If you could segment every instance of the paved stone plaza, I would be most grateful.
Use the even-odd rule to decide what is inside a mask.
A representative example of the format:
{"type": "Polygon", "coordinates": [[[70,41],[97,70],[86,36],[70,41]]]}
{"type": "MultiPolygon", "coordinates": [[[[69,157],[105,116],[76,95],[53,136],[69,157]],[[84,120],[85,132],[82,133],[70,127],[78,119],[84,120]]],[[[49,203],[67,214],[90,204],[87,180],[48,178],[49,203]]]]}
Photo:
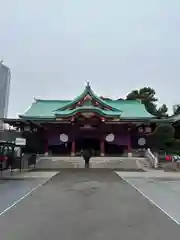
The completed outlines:
{"type": "Polygon", "coordinates": [[[178,219],[174,219],[174,209],[179,214],[177,198],[180,194],[180,176],[176,174],[173,178],[171,173],[156,172],[147,173],[115,172],[109,169],[102,170],[98,169],[68,169],[58,172],[41,172],[21,173],[22,180],[18,180],[2,181],[0,185],[1,192],[0,205],[0,235],[2,240],[28,240],[71,239],[75,240],[88,239],[96,240],[123,239],[144,239],[148,240],[157,239],[179,239],[180,233],[180,227],[178,223],[178,219]],[[165,212],[168,209],[173,211],[167,213],[173,216],[168,216],[165,212]],[[169,205],[163,205],[165,200],[169,202],[169,205]],[[150,201],[152,197],[154,204],[150,201]],[[162,210],[155,205],[162,207],[162,210]],[[148,196],[149,200],[145,197],[148,196]]]}

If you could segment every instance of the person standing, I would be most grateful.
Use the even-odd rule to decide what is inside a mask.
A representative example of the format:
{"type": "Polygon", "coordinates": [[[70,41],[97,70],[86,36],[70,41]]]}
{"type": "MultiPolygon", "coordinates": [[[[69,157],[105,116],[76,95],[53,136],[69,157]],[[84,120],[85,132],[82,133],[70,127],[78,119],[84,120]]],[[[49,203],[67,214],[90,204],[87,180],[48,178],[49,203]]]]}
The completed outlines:
{"type": "Polygon", "coordinates": [[[89,149],[84,149],[82,154],[83,156],[83,158],[85,162],[85,168],[89,168],[89,165],[90,159],[92,156],[92,151],[89,149]]]}

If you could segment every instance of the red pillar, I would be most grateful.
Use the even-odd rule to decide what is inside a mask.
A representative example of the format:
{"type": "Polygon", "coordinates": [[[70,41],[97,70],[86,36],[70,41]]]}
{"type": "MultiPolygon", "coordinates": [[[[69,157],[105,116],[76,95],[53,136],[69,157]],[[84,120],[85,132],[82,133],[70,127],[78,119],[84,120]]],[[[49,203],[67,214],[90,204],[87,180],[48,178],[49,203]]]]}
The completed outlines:
{"type": "Polygon", "coordinates": [[[48,140],[47,133],[44,129],[43,135],[44,143],[43,149],[44,151],[44,155],[47,156],[48,156],[48,140]]]}
{"type": "Polygon", "coordinates": [[[71,156],[75,156],[76,151],[75,140],[72,141],[71,150],[71,156]]]}
{"type": "Polygon", "coordinates": [[[128,139],[128,156],[131,157],[132,155],[132,151],[131,140],[131,136],[129,134],[128,139]]]}
{"type": "Polygon", "coordinates": [[[48,153],[48,141],[49,140],[45,139],[44,146],[44,153],[47,157],[48,153]]]}
{"type": "Polygon", "coordinates": [[[104,156],[105,154],[105,148],[104,139],[101,139],[100,144],[100,156],[104,156]]]}

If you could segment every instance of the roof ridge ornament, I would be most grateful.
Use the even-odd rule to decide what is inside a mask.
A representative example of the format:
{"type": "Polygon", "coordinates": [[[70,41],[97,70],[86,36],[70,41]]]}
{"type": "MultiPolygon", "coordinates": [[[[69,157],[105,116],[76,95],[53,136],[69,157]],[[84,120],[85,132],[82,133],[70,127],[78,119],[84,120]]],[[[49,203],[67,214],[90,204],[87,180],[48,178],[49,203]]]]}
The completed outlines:
{"type": "Polygon", "coordinates": [[[90,83],[87,79],[86,82],[86,88],[90,88],[90,83]]]}

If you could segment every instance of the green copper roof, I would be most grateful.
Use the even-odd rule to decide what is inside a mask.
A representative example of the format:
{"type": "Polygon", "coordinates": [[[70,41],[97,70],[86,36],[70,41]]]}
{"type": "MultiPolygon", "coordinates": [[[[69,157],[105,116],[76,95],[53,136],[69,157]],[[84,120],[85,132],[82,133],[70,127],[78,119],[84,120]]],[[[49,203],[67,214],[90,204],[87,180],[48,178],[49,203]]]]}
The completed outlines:
{"type": "Polygon", "coordinates": [[[62,107],[58,107],[60,108],[57,110],[62,110],[67,108],[71,106],[72,105],[77,103],[86,96],[88,95],[92,97],[92,99],[96,100],[98,102],[104,106],[112,108],[114,108],[113,110],[117,110],[117,109],[112,106],[105,101],[103,100],[94,93],[91,88],[89,84],[89,82],[86,87],[82,93],[73,100],[69,101],[69,103],[66,103],[68,104],[62,107]]]}
{"type": "Polygon", "coordinates": [[[54,119],[57,117],[66,117],[75,115],[78,112],[94,112],[99,114],[103,116],[115,117],[119,117],[121,119],[145,119],[154,118],[154,116],[147,112],[143,104],[137,100],[103,100],[95,94],[91,89],[89,85],[88,85],[80,96],[77,97],[73,100],[42,100],[36,99],[32,104],[30,108],[26,111],[24,115],[20,115],[21,118],[26,118],[26,119],[30,118],[41,119],[54,119]],[[73,109],[69,109],[72,105],[77,103],[87,95],[88,93],[92,98],[103,106],[109,108],[105,110],[98,107],[92,105],[91,101],[85,101],[84,104],[73,109]]]}
{"type": "Polygon", "coordinates": [[[91,106],[92,107],[83,106],[82,107],[78,107],[72,110],[56,111],[55,110],[55,115],[59,117],[64,116],[69,116],[74,115],[79,112],[92,112],[99,113],[101,115],[105,116],[120,117],[121,113],[121,111],[115,111],[107,110],[103,110],[97,107],[91,106]]]}

